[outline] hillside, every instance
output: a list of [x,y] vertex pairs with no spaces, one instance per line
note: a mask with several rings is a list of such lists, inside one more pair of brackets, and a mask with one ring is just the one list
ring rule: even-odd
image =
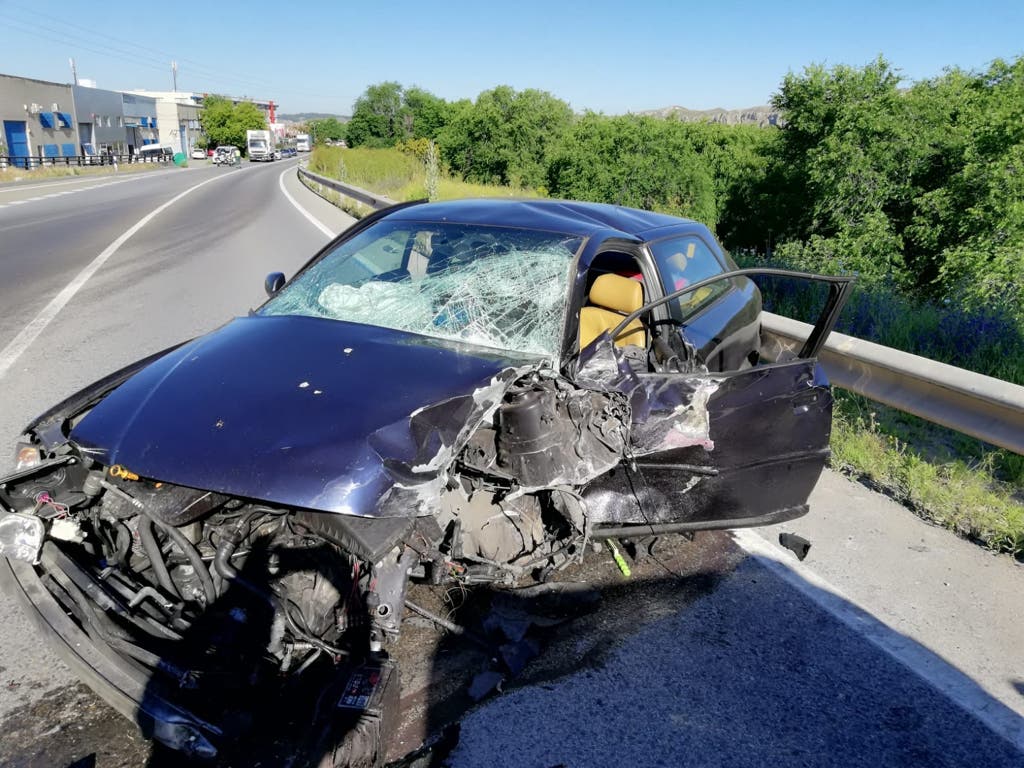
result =
[[335,118],[342,122],[348,122],[351,118],[350,116],[328,113],[278,113],[277,117],[281,122],[303,123],[309,120],[331,118]]

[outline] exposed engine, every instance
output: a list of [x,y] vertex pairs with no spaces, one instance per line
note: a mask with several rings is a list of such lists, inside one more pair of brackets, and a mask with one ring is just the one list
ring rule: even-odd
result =
[[35,465],[11,477],[0,490],[0,500],[9,511],[2,525],[22,527],[22,541],[36,540],[51,591],[63,607],[95,641],[157,673],[163,687],[175,690],[202,714],[212,715],[241,680],[297,678],[313,665],[377,655],[399,635],[409,577],[437,584],[513,583],[526,576],[541,578],[581,557],[589,533],[585,506],[574,487],[619,462],[628,438],[629,409],[622,395],[577,389],[559,379],[533,373],[509,387],[498,407],[475,429],[445,472],[446,483],[427,516],[371,519],[280,507],[138,476],[130,467],[98,465],[69,441],[46,457],[34,446]]

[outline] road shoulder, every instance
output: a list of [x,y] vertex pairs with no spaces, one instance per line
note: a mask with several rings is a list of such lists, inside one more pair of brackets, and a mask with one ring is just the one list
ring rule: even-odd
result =
[[836,472],[825,471],[810,499],[811,511],[806,517],[757,531],[765,540],[777,544],[780,532],[795,532],[813,543],[804,565],[841,591],[852,602],[898,632],[951,662],[1000,702],[1024,717],[1024,622],[1020,622],[1021,596],[1024,592],[1024,568],[1007,555],[995,555],[936,526],[928,524],[901,505]]
[[357,220],[310,190],[298,180],[297,166],[293,169],[289,169],[281,178],[282,189],[292,198],[293,204],[320,223],[321,229],[325,228],[336,235],[353,225]]

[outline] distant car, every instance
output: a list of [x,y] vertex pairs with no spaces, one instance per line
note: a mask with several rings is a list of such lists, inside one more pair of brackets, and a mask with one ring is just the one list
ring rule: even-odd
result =
[[194,147],[191,153],[191,159],[206,159],[208,155],[206,149],[198,147]]
[[295,147],[285,147],[280,150],[281,157],[293,157],[297,155],[297,151]]
[[276,149],[273,154],[273,158],[274,160],[278,160],[282,159],[283,155],[282,150],[280,149]]
[[[588,542],[770,524],[801,516],[828,456],[833,395],[817,358],[853,280],[772,270],[739,270],[701,223],[619,206],[552,200],[467,200],[402,205],[374,213],[344,232],[287,281],[281,272],[266,277],[267,303],[208,334],[137,362],[61,402],[27,427],[14,474],[0,479],[0,556],[0,578],[46,628],[45,635],[103,696],[167,746],[207,758],[241,743],[253,721],[241,716],[254,695],[325,729],[320,701],[354,699],[341,759],[319,765],[379,765],[399,706],[397,662],[387,656],[399,638],[409,579],[463,590],[544,578],[589,553]],[[760,275],[807,279],[830,288],[810,339],[798,351],[762,349]]]

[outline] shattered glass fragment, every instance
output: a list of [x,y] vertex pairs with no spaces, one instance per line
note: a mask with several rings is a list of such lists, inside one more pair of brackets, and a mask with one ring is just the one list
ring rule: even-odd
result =
[[[260,311],[268,315],[304,315],[374,325],[499,349],[556,357],[565,315],[569,270],[580,239],[554,234],[492,228],[436,225],[432,231],[403,234],[411,245],[394,246],[395,232],[387,232],[388,247],[379,246],[379,240],[360,235],[346,253],[346,243],[302,274]],[[404,247],[412,252],[398,261],[380,254],[401,254]]]

